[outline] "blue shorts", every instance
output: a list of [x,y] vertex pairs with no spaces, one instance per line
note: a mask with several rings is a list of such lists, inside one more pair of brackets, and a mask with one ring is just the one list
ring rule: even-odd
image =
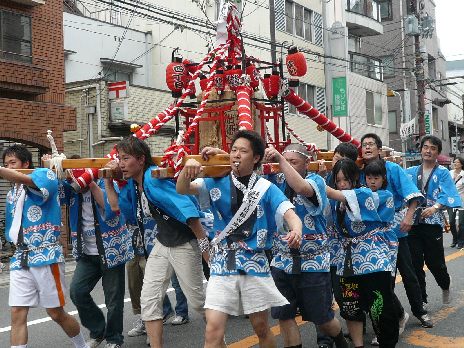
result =
[[334,317],[334,312],[332,308],[332,303],[333,299],[330,272],[303,272],[300,274],[287,274],[282,270],[272,267],[271,272],[275,283],[278,289],[289,302],[288,306],[272,307],[271,312],[272,318],[282,320],[294,319],[299,307],[303,321],[310,321],[317,325],[321,325],[331,321]]

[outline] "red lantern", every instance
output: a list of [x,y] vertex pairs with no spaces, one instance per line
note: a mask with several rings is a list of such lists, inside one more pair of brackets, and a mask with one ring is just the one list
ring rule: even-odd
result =
[[214,78],[214,85],[216,88],[218,92],[218,94],[221,94],[223,90],[224,92],[225,86],[225,78],[223,70],[217,70],[217,71]]
[[277,97],[279,93],[280,87],[280,76],[278,71],[273,71],[272,74],[265,74],[264,77],[263,81],[263,85],[266,95],[269,99],[273,99]]
[[[293,46],[288,50],[288,54],[286,58],[286,64],[288,73],[292,76],[301,77],[305,75],[307,71],[307,63],[304,54],[298,51],[297,47]],[[288,84],[292,87],[298,86],[298,80],[290,79]]]
[[209,80],[204,74],[202,74],[200,75],[200,79],[199,83],[202,91],[204,92],[206,90]]
[[246,74],[249,76],[250,80],[250,87],[253,89],[255,89],[259,87],[259,76],[258,72],[256,68],[253,64],[249,64],[246,69]]
[[182,94],[182,90],[186,83],[188,74],[185,65],[181,63],[181,58],[175,57],[173,61],[167,66],[166,71],[166,83],[168,87],[171,91],[174,98],[179,98]]
[[235,91],[236,89],[240,84],[242,71],[240,67],[240,65],[236,65],[231,69],[226,71],[226,80],[231,90]]

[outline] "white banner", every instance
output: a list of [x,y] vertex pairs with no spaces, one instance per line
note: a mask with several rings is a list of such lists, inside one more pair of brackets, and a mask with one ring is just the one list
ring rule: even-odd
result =
[[413,118],[413,119],[406,123],[401,124],[400,129],[400,136],[402,140],[406,140],[407,138],[412,136],[415,132],[415,118]]

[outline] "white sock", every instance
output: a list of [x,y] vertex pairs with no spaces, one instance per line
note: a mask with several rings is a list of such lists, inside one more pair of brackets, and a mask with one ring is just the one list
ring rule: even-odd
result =
[[76,348],[89,348],[85,341],[85,340],[81,332],[79,334],[71,338],[72,341],[75,347]]
[[11,348],[27,348],[27,344],[25,345],[11,346]]

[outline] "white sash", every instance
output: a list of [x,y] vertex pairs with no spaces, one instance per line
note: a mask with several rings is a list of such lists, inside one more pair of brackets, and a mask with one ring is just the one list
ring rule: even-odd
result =
[[241,205],[237,211],[229,222],[226,226],[211,242],[211,247],[215,247],[225,238],[232,232],[245,222],[249,218],[256,208],[259,202],[272,183],[263,178],[259,178],[254,187],[245,195]]
[[20,194],[18,198],[14,204],[15,204],[14,209],[14,214],[13,219],[9,233],[10,238],[14,244],[17,244],[19,232],[22,222],[22,216],[25,199],[26,190],[22,189]]

